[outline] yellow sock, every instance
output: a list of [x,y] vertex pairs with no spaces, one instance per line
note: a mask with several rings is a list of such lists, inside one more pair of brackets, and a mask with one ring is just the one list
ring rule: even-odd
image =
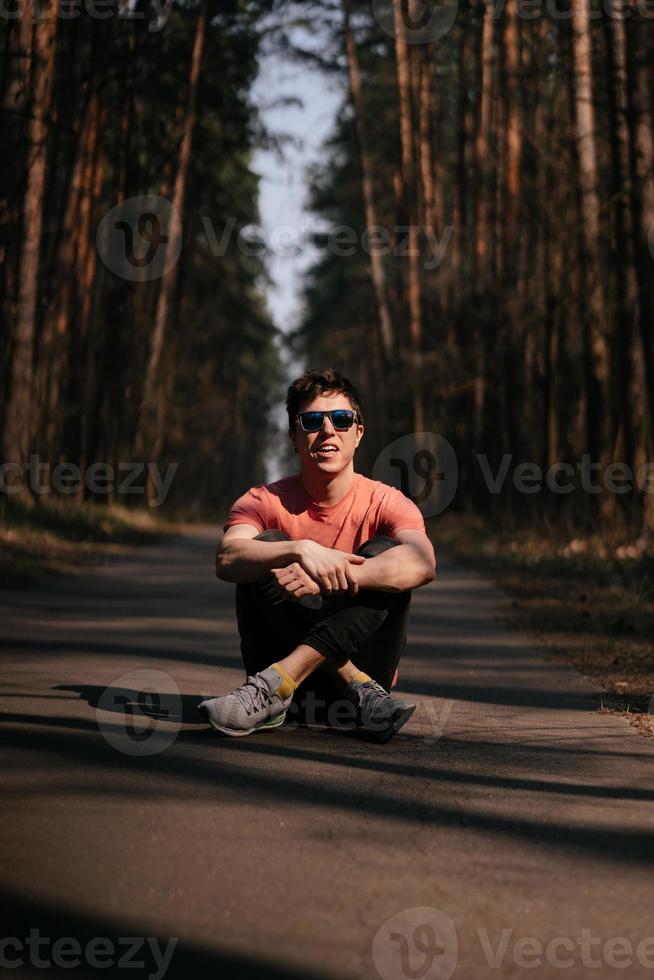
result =
[[372,679],[369,675],[362,671],[358,671],[353,680],[358,682],[363,683]]
[[291,695],[297,688],[298,684],[278,662],[271,664],[272,667],[276,669],[282,678],[282,681],[277,692],[281,698],[285,699]]

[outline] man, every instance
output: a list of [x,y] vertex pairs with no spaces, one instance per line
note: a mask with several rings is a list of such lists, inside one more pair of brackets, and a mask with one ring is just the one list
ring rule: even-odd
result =
[[333,369],[307,371],[289,387],[286,401],[290,438],[300,458],[302,472],[267,485],[256,485],[239,498],[231,507],[216,557],[216,574],[222,580],[236,583],[236,611],[247,682],[229,695],[205,700],[199,706],[215,729],[232,737],[280,727],[294,708],[306,719],[318,708],[327,708],[327,721],[342,721],[344,708],[350,720],[374,733],[384,743],[404,725],[416,707],[389,695],[406,639],[411,591],[435,579],[435,557],[419,508],[397,489],[354,472],[353,459],[365,431],[359,396],[351,382]]

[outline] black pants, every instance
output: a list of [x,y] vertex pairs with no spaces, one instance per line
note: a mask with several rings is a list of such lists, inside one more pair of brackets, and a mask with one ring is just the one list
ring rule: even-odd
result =
[[[392,592],[375,589],[360,589],[357,595],[342,593],[325,597],[322,609],[308,609],[295,601],[280,598],[275,577],[269,571],[253,582],[236,585],[236,611],[245,674],[253,674],[282,659],[301,643],[310,645],[339,666],[349,659],[360,669],[377,680],[388,692],[406,642],[412,590]],[[318,669],[299,685],[293,701],[301,717],[308,706],[328,706],[339,698],[339,690],[325,671]],[[401,542],[379,534],[357,548],[356,554],[373,557]],[[280,541],[289,539],[285,532],[270,529],[256,536],[256,540]]]

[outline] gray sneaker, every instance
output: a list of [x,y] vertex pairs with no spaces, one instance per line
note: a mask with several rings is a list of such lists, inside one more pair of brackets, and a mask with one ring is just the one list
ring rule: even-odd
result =
[[367,681],[351,681],[346,687],[346,696],[358,706],[358,723],[376,735],[377,741],[385,743],[408,721],[417,706],[413,703],[399,700],[392,697],[374,680]]
[[225,734],[232,736],[244,736],[256,731],[276,729],[282,725],[285,719],[286,711],[292,700],[293,694],[284,699],[276,693],[283,679],[275,667],[269,667],[264,670],[248,677],[243,685],[225,696],[205,700],[198,704],[198,709],[204,713],[212,727]]

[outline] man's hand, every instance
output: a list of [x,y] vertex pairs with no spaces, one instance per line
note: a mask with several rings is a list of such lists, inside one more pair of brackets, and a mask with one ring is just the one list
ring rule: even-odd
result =
[[[270,570],[276,579],[279,593],[285,599],[298,600],[307,595],[322,595],[320,587],[304,570],[297,562],[284,568],[274,568]],[[359,565],[350,564],[346,573],[349,581],[348,588],[349,594],[356,595],[359,590]],[[343,594],[344,590],[333,590],[331,594]]]
[[295,562],[288,566],[280,568],[271,568],[271,572],[276,579],[282,597],[296,601],[307,595],[320,595],[320,587],[304,570],[299,563]]
[[297,563],[319,587],[320,593],[325,596],[329,596],[333,592],[344,592],[350,590],[354,595],[358,589],[358,584],[353,573],[354,567],[365,563],[366,557],[325,547],[309,539],[304,539],[298,542],[299,559]]

